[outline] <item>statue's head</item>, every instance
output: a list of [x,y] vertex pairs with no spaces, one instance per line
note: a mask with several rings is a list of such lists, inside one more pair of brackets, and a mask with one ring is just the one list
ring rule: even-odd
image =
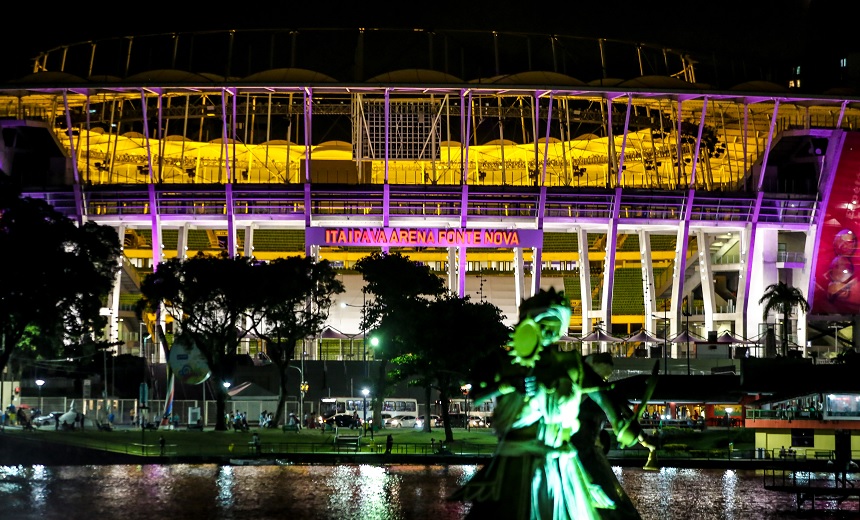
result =
[[552,288],[548,290],[542,290],[534,296],[522,301],[519,311],[519,322],[516,326],[509,345],[513,347],[512,354],[515,358],[516,363],[533,366],[543,348],[556,342],[562,337],[569,327],[571,312],[570,303],[563,292],[557,292]]

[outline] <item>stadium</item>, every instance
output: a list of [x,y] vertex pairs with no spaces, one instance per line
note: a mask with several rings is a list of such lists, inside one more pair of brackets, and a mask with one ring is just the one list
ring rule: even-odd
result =
[[[331,312],[328,334],[308,342],[306,360],[361,360],[369,355],[351,340],[361,336],[362,280],[350,267],[371,250],[401,252],[444,276],[452,293],[496,304],[513,324],[519,301],[542,287],[564,289],[575,305],[569,333],[572,342],[596,331],[608,334],[582,343],[583,351],[610,349],[615,356],[711,359],[777,356],[776,342],[789,338],[792,356],[825,360],[853,344],[857,306],[855,213],[858,191],[860,100],[844,90],[810,93],[800,90],[798,77],[756,67],[755,77],[734,62],[641,43],[539,34],[468,31],[290,29],[157,34],[82,42],[44,51],[18,79],[0,85],[0,169],[18,183],[26,196],[44,199],[69,217],[116,227],[124,243],[123,269],[110,300],[110,339],[123,341],[122,353],[141,355],[150,323],[139,322],[133,312],[141,277],[169,257],[225,253],[265,259],[306,254],[336,263],[347,289]],[[762,316],[761,295],[778,281],[800,290],[812,307],[807,314],[795,308],[787,324],[780,315]],[[643,330],[651,334],[640,341],[617,341]],[[244,348],[253,356],[261,349],[251,338]]]

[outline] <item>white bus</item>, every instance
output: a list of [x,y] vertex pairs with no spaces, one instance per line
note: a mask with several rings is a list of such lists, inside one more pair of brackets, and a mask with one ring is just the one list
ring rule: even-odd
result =
[[[465,418],[467,415],[472,418],[479,417],[482,424],[478,424],[472,419],[472,426],[489,426],[491,421],[495,404],[495,400],[488,400],[476,406],[474,400],[459,398],[450,398],[449,403],[448,412],[451,419],[452,425],[458,427],[465,426]],[[442,416],[441,409],[441,402],[437,401],[434,404],[434,414]]]
[[[325,422],[334,416],[345,415],[352,417],[354,413],[357,413],[360,419],[364,420],[364,406],[366,402],[368,419],[369,421],[372,413],[372,399],[360,397],[325,397],[320,399],[319,408],[319,412],[322,422]],[[388,397],[383,399],[382,413],[392,416],[408,413],[418,416],[418,404],[417,399],[412,398]]]

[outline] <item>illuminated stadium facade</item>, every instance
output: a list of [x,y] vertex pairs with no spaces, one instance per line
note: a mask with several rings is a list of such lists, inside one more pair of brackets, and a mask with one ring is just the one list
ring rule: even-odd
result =
[[[124,238],[125,269],[109,304],[115,317],[110,334],[134,346],[139,330],[130,311],[138,276],[169,256],[225,252],[264,259],[305,254],[330,260],[343,270],[347,307],[333,307],[330,326],[349,335],[359,333],[361,279],[349,268],[371,250],[399,251],[445,275],[452,292],[496,303],[514,323],[517,303],[541,286],[563,288],[574,302],[573,337],[598,327],[622,337],[644,328],[661,338],[689,330],[700,336],[728,331],[738,338],[760,338],[768,325],[789,338],[804,356],[854,345],[852,331],[860,297],[855,281],[855,172],[860,153],[858,100],[838,95],[801,94],[773,83],[730,76],[722,64],[655,46],[555,36],[466,32],[297,30],[156,35],[76,44],[47,51],[35,60],[32,74],[0,86],[0,165],[31,197],[43,198],[71,217],[115,226]],[[764,321],[758,300],[766,287],[781,280],[803,291],[813,309],[784,325],[778,315]],[[320,341],[309,354],[312,359],[348,358],[351,354]],[[671,357],[685,357],[687,344],[671,343]],[[703,81],[703,68],[724,82]],[[642,355],[633,345],[618,355]],[[776,355],[761,347],[751,355]],[[710,355],[700,344],[696,358]]]

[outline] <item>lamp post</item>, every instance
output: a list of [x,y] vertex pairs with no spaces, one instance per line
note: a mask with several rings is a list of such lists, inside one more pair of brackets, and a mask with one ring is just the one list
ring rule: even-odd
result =
[[139,325],[140,354],[143,361],[141,364],[143,368],[142,381],[140,385],[139,396],[139,403],[137,417],[138,422],[141,427],[141,443],[145,452],[145,445],[144,447],[146,422],[144,416],[149,408],[148,403],[147,369],[146,348],[146,340],[150,338],[150,334],[144,336],[143,332],[145,325],[142,320]]
[[361,306],[350,304],[345,302],[341,302],[341,307],[344,308],[350,307],[357,308],[361,308],[361,321],[360,326],[361,330],[363,354],[363,359],[365,363],[365,377],[369,377],[369,365],[367,355],[366,325],[366,294],[363,290],[363,302]]
[[[367,357],[367,352],[369,351],[365,347],[365,376],[369,378],[369,361]],[[370,346],[374,349],[379,346],[380,340],[376,337],[372,337],[370,340]]]
[[139,325],[139,340],[140,344],[139,345],[140,355],[145,358],[145,348],[146,340],[150,338],[150,336],[148,333],[145,337],[144,334],[145,324],[142,320]]
[[669,320],[668,315],[668,307],[664,302],[664,316],[662,317],[652,314],[653,318],[663,321],[663,328],[664,338],[663,348],[664,370],[664,374],[668,374],[668,324]]
[[[363,397],[363,426],[366,434],[367,430],[367,398],[370,392],[370,390],[366,387],[361,390]],[[373,438],[373,428],[371,428],[371,438]]]
[[303,372],[302,368],[293,365],[289,365],[289,367],[298,370],[300,374],[300,383],[299,388],[300,392],[299,409],[299,417],[303,419],[304,418],[303,409],[303,402],[307,384],[303,376]]
[[45,382],[43,379],[36,379],[35,382],[38,388],[39,394],[39,408],[41,411],[42,407],[41,394],[41,389]]
[[684,301],[684,307],[683,314],[685,317],[686,325],[685,323],[686,341],[686,349],[687,371],[687,376],[691,375],[690,358],[689,348],[690,346],[689,318],[691,314],[689,307],[689,299],[685,298]]
[[469,402],[469,396],[472,386],[472,385],[467,383],[460,388],[463,394],[465,402],[465,420],[467,431],[470,431],[470,425]]
[[[222,383],[222,387],[224,388],[225,393],[228,391],[231,385],[231,382],[227,381],[223,381]],[[216,418],[216,421],[220,420],[222,421],[224,420],[223,416],[222,418]],[[230,427],[230,425],[228,425],[228,430]],[[216,427],[217,429],[217,424]]]
[[838,352],[838,332],[840,328],[838,323],[835,323],[829,326],[834,329],[834,355],[839,353]]

